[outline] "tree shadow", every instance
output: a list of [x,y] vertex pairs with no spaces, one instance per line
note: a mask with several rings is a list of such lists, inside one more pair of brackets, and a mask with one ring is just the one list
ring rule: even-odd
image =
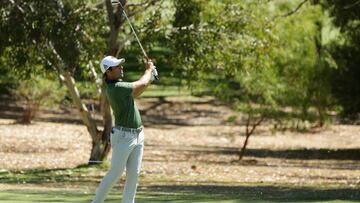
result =
[[[257,149],[247,149],[246,158],[240,161],[237,159],[239,151],[237,148],[229,147],[217,147],[195,146],[187,146],[179,147],[147,144],[148,150],[152,150],[169,151],[169,153],[174,153],[182,156],[171,156],[171,161],[166,152],[158,154],[156,159],[145,156],[144,160],[148,162],[187,162],[191,160],[201,163],[211,164],[232,165],[254,166],[267,167],[294,167],[305,168],[328,169],[335,169],[356,170],[360,169],[359,155],[360,149],[305,149],[283,150]],[[217,155],[228,155],[229,158],[223,158],[219,159]]]
[[[245,155],[250,157],[261,158],[273,158],[288,159],[311,160],[360,160],[360,148],[338,149],[282,149],[275,150],[269,149],[257,149],[247,148]],[[148,144],[147,147],[154,147],[158,149],[162,149],[167,150],[183,152],[192,152],[198,154],[200,153],[205,154],[213,154],[236,155],[239,153],[239,149],[232,147],[217,147],[197,146],[195,145],[187,147],[172,147],[160,145],[154,145]]]
[[[197,122],[197,126],[206,125],[218,125],[223,123],[214,117],[220,116],[220,112],[213,109],[205,109],[201,110],[194,108],[186,109],[188,108],[182,108],[187,105],[191,106],[196,105],[208,104],[214,106],[218,106],[222,105],[215,100],[199,101],[187,101],[183,102],[166,100],[166,97],[156,97],[154,101],[147,101],[148,107],[139,110],[142,116],[143,124],[146,126],[161,125],[194,126],[194,120],[213,117],[215,118],[210,121],[207,119],[203,119],[201,123]],[[63,107],[55,109],[41,107],[32,121],[76,124],[81,124],[83,123],[81,119],[78,115],[76,109],[68,107]],[[0,118],[17,120],[22,116],[23,108],[18,104],[14,98],[8,95],[0,95]],[[96,123],[101,126],[102,124],[102,118],[100,112],[100,105],[93,101],[86,101],[86,105],[93,116]]]
[[[195,108],[189,108],[195,105],[202,105],[204,104],[214,106],[219,106],[221,105],[214,100],[206,101],[187,101],[183,102],[171,101],[165,100],[167,99],[163,97],[159,97],[158,100],[148,107],[144,109],[140,110],[144,124],[153,126],[154,125],[165,125],[188,126],[194,126],[194,122],[198,126],[218,125],[224,123],[221,118],[221,112],[214,110],[214,108],[200,110]],[[200,123],[198,119],[201,119],[204,118]],[[215,119],[208,119],[213,118]]]
[[[261,202],[265,201],[286,202],[297,202],[320,201],[343,200],[360,200],[360,190],[353,188],[329,189],[323,189],[308,187],[295,187],[273,186],[233,186],[213,185],[207,184],[209,185],[165,185],[167,186],[159,185],[154,185],[146,187],[145,191],[172,193],[180,193],[188,196],[203,197],[203,200],[240,200],[238,202],[255,202],[259,201]],[[180,198],[174,198],[170,201],[184,200]]]
[[311,160],[360,160],[360,148],[352,148],[348,149],[290,149],[282,150],[260,149],[247,149],[246,155],[249,156],[265,158],[271,157],[272,158],[294,159]]

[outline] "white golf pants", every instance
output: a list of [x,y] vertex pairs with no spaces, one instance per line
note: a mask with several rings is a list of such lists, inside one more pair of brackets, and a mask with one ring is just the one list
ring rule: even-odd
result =
[[122,203],[134,203],[138,180],[138,178],[140,171],[144,145],[144,133],[142,129],[141,132],[130,132],[113,128],[110,139],[112,147],[112,154],[111,165],[110,169],[100,184],[97,190],[95,198],[92,203],[103,203],[106,197],[110,190],[119,179],[123,172],[126,166],[126,179],[124,187]]

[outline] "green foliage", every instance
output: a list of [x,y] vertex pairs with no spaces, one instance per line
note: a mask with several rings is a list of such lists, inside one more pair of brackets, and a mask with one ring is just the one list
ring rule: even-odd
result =
[[47,79],[42,78],[38,76],[31,78],[26,80],[18,81],[18,84],[15,89],[12,90],[12,94],[16,96],[16,97],[20,103],[24,104],[23,114],[19,121],[21,123],[26,124],[30,124],[32,120],[36,115],[36,113],[41,106],[53,106],[59,103],[65,96],[66,92],[64,88],[61,88],[59,82]]
[[54,1],[50,2],[35,0],[29,1],[2,1],[0,12],[2,16],[0,23],[0,34],[1,38],[0,45],[0,54],[8,60],[2,62],[1,66],[18,67],[11,70],[17,72],[21,75],[29,76],[30,72],[35,72],[33,67],[40,64],[49,70],[53,71],[59,63],[55,52],[59,55],[65,64],[66,68],[73,72],[78,68],[84,68],[88,61],[99,55],[100,51],[105,48],[104,42],[99,40],[100,36],[93,33],[100,34],[104,32],[105,18],[99,11],[87,7],[86,2],[82,0],[74,1]]
[[359,27],[360,23],[360,4],[357,0],[345,1],[335,0],[337,1],[325,1],[324,4],[329,11],[333,19],[334,24],[340,28],[341,40],[335,41],[329,45],[330,53],[335,60],[338,67],[337,69],[331,71],[331,77],[332,91],[338,101],[341,105],[343,110],[342,115],[347,118],[354,120],[359,118],[360,108],[360,57],[359,59],[360,51],[360,31]]
[[234,104],[236,109],[245,113],[279,119],[281,116],[287,120],[290,117],[277,113],[282,109],[290,107],[294,113],[285,115],[293,115],[296,120],[300,116],[302,121],[314,119],[311,110],[313,106],[321,124],[327,119],[327,111],[332,110],[336,106],[331,93],[331,71],[336,68],[336,64],[329,52],[324,39],[329,39],[324,30],[331,30],[328,19],[321,7],[305,4],[303,9],[298,14],[284,18],[275,18],[294,9],[300,1],[291,2],[287,1],[266,2],[262,1],[192,1],[185,5],[195,7],[196,12],[186,13],[189,8],[179,3],[175,4],[176,10],[173,25],[175,30],[171,35],[173,48],[177,52],[170,58],[174,68],[181,71],[181,76],[185,78],[192,89],[205,87],[216,97]]
[[77,87],[80,93],[80,97],[84,99],[92,99],[96,100],[99,99],[100,95],[97,92],[97,88],[95,83],[93,82],[86,81],[82,82],[77,82]]
[[301,12],[301,19],[297,16],[291,16],[276,25],[274,30],[279,38],[285,40],[280,40],[280,45],[276,50],[274,57],[276,64],[278,73],[282,82],[286,87],[284,92],[279,101],[282,106],[291,106],[296,111],[302,114],[302,120],[311,120],[311,116],[310,112],[311,107],[316,107],[321,126],[327,119],[327,111],[331,110],[335,107],[335,103],[331,93],[330,73],[336,66],[331,55],[330,55],[326,46],[324,38],[329,39],[328,33],[325,33],[324,30],[331,30],[327,16],[323,14],[321,7],[317,6],[312,6]]
[[[203,9],[188,15],[184,10],[179,3],[177,11],[179,20],[175,19],[174,25],[178,25],[178,22],[183,22],[182,26],[187,25],[187,27],[180,29],[172,35],[177,54],[172,60],[176,64],[185,71],[183,76],[187,78],[191,87],[199,87],[199,84],[207,87],[218,97],[224,100],[234,102],[241,101],[246,104],[253,103],[257,103],[267,105],[275,105],[274,96],[277,92],[274,85],[277,80],[274,76],[275,73],[271,66],[269,51],[272,47],[273,37],[269,31],[271,24],[261,13],[260,4],[252,3],[210,1],[211,6],[199,5],[194,7]],[[200,4],[200,1],[194,1],[193,4]],[[181,11],[183,16],[192,15],[191,17],[181,17]],[[184,22],[186,20],[191,22]]]
[[[281,0],[277,1],[203,0],[183,0],[179,1],[161,1],[154,4],[154,8],[138,14],[132,20],[139,36],[150,56],[155,55],[156,63],[171,80],[159,81],[163,85],[183,85],[185,80],[193,93],[200,89],[235,105],[242,103],[246,105],[261,105],[261,108],[277,110],[290,107],[296,115],[302,115],[302,120],[312,120],[310,111],[314,107],[320,120],[326,120],[326,112],[335,109],[337,102],[341,104],[345,114],[356,115],[359,111],[359,62],[358,58],[359,52],[359,4],[355,1],[310,1],[304,4],[301,9],[286,18],[276,17],[294,10],[302,1],[293,1]],[[106,49],[105,39],[109,30],[105,13],[99,9],[94,9],[84,0],[71,1],[67,0],[51,2],[35,0],[29,1],[2,1],[0,12],[0,72],[22,78],[27,78],[34,74],[43,72],[43,68],[53,71],[58,62],[54,50],[58,53],[77,81],[85,82],[77,86],[83,91],[85,96],[95,98],[92,92],[94,86],[85,84],[90,78],[88,67],[90,60],[97,67],[99,58]],[[140,48],[134,43],[130,27],[126,25],[121,28],[119,37],[125,49],[122,54],[128,58],[129,70],[142,71]],[[333,28],[326,11],[328,11],[335,25],[339,27],[339,31]]]
[[60,101],[64,99],[66,92],[65,88],[60,84],[58,80],[46,79],[38,76],[27,80],[19,81],[17,88],[12,91],[14,95],[16,95],[18,99],[25,101],[31,101],[39,105],[50,106],[50,107],[60,103]]

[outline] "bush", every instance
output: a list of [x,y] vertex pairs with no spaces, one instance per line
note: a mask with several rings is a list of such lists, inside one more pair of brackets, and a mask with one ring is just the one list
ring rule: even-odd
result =
[[61,101],[65,97],[66,91],[64,87],[61,87],[60,83],[56,80],[52,80],[39,77],[35,77],[28,80],[22,81],[13,91],[12,89],[12,94],[24,105],[23,110],[24,109],[22,117],[19,120],[20,123],[26,124],[30,124],[40,106],[53,106]]

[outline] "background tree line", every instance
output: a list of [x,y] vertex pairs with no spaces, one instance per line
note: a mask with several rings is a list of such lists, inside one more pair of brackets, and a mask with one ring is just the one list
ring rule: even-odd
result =
[[[360,4],[359,0],[345,1],[305,0],[301,1],[275,0],[242,1],[238,0],[225,1],[186,0],[168,1],[154,0],[132,1],[122,0],[145,47],[155,59],[163,79],[157,85],[187,85],[195,95],[212,95],[231,106],[240,114],[229,119],[229,123],[240,117],[246,125],[246,140],[238,158],[242,158],[248,139],[257,127],[264,122],[274,123],[274,128],[305,130],[310,127],[319,127],[331,122],[332,115],[341,115],[342,121],[352,122],[358,120],[360,108],[359,13]],[[123,16],[121,7],[113,7],[109,0],[102,1],[68,0],[47,1],[33,0],[28,1],[16,0],[1,1],[0,40],[0,66],[2,91],[19,90],[20,84],[45,79],[59,81],[58,86],[66,87],[68,94],[56,93],[60,102],[66,100],[71,102],[77,109],[93,140],[92,160],[102,160],[109,152],[109,144],[106,139],[112,125],[111,111],[102,92],[101,74],[98,67],[99,61],[104,55],[127,56],[130,71],[136,73],[141,71],[141,53]],[[83,101],[87,97],[99,100],[100,111],[102,115],[102,125],[97,124]],[[29,87],[43,86],[39,81]],[[25,91],[25,95],[30,95],[35,91]],[[87,84],[86,88],[80,85]]]

